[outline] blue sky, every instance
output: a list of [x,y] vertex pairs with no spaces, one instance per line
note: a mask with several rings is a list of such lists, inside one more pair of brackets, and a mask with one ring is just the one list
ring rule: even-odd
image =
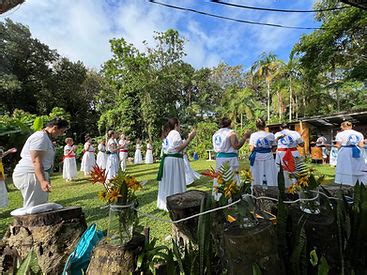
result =
[[[164,31],[170,28],[177,29],[186,39],[185,50],[187,54],[184,60],[197,68],[205,66],[212,67],[222,62],[232,65],[241,65],[245,68],[249,68],[262,52],[272,52],[286,61],[292,48],[302,34],[310,31],[283,29],[243,24],[212,18],[192,13],[174,10],[150,3],[146,0],[26,0],[24,4],[0,16],[0,21],[7,17],[15,21],[29,26],[33,36],[73,61],[80,60],[88,67],[99,70],[102,64],[111,57],[109,42],[111,38],[123,37],[139,49],[144,51],[143,39],[153,46],[153,31]],[[208,0],[158,0],[166,3],[239,19],[306,27],[316,27],[320,24],[314,21],[313,13],[281,13],[238,9],[212,3]],[[291,9],[312,9],[314,0],[223,0],[229,2],[264,7]]]

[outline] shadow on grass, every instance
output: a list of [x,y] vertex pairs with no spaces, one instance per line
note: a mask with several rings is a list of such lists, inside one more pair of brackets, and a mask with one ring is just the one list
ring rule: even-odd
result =
[[100,206],[98,207],[89,208],[83,209],[83,213],[84,212],[88,223],[95,223],[100,220],[103,219],[108,218],[109,214],[109,207],[104,207]]
[[58,203],[64,206],[80,206],[80,204],[78,204],[78,202],[86,200],[93,200],[98,199],[98,195],[97,197],[98,192],[96,191],[94,192],[92,192],[84,194],[80,196],[77,196],[65,199],[58,200],[54,200],[55,203]]

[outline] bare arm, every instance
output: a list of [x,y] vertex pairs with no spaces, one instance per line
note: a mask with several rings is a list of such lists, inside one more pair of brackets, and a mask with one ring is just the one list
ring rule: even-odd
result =
[[192,130],[188,136],[187,140],[177,147],[176,148],[177,152],[179,152],[186,148],[192,140],[196,135],[196,131],[194,129],[193,132]]
[[358,144],[358,145],[360,148],[364,148],[365,147],[365,143],[364,140],[361,140]]
[[30,151],[30,152],[32,163],[34,167],[36,177],[39,182],[41,186],[41,189],[45,192],[50,192],[51,188],[51,186],[48,180],[46,180],[44,173],[44,168],[42,164],[42,161],[44,152],[42,151]]
[[9,154],[14,153],[18,150],[16,148],[12,148],[8,150],[3,153],[1,157],[3,158],[4,157],[8,155]]
[[246,140],[250,137],[250,131],[246,131],[241,139],[242,140],[238,140],[237,135],[233,132],[230,137],[230,141],[233,148],[237,150],[241,148],[244,144]]
[[249,145],[250,150],[251,152],[254,151],[254,147],[255,149],[254,145]]

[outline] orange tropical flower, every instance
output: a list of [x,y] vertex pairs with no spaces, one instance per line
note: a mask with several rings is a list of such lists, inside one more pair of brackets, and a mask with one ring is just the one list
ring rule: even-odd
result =
[[237,220],[235,219],[237,218],[232,217],[234,216],[228,215],[227,216],[227,220],[230,224],[231,223]]
[[227,199],[233,197],[231,196],[239,191],[239,188],[237,184],[233,181],[231,182],[224,187],[224,195]]
[[91,179],[89,179],[93,184],[98,183],[105,183],[106,179],[105,169],[101,169],[99,166],[95,165],[94,167],[93,165],[93,169],[91,173]]
[[112,189],[108,193],[106,197],[109,202],[117,203],[120,197],[121,199],[122,195],[121,195],[119,190],[116,188],[114,188]]
[[206,171],[201,174],[208,177],[209,177],[213,179],[217,178],[220,175],[218,171],[217,173],[211,166],[211,169]]
[[293,194],[295,194],[297,191],[297,184],[296,183],[292,183],[288,188],[288,193]]

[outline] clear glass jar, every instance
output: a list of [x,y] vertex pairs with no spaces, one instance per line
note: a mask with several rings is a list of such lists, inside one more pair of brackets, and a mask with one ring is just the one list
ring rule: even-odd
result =
[[300,190],[298,193],[300,201],[300,209],[304,212],[310,214],[319,214],[320,212],[320,207],[319,192],[316,190]]
[[115,245],[124,245],[132,239],[134,226],[137,217],[136,212],[132,207],[134,205],[132,204],[128,205],[110,205],[109,214],[109,224],[107,234],[107,241]]

